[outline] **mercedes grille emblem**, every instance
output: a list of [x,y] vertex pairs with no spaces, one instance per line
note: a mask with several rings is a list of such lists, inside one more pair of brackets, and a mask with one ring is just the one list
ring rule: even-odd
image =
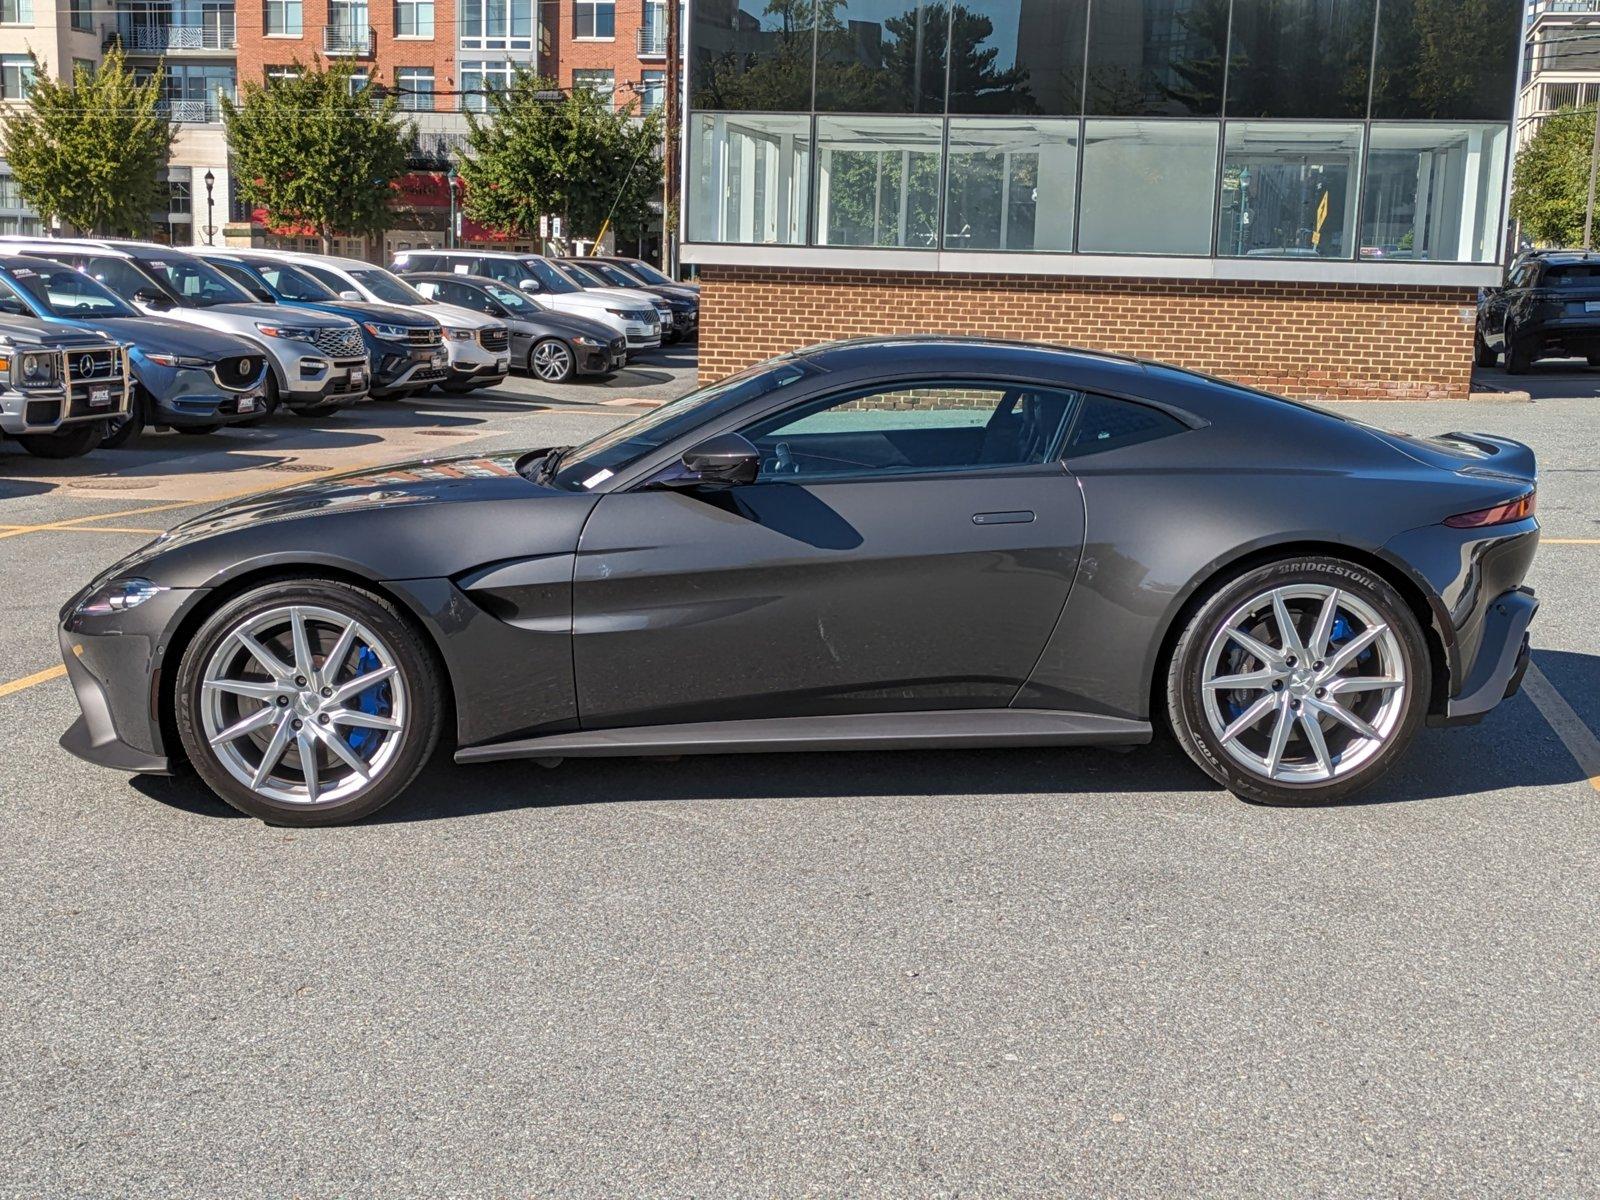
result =
[[85,354],[80,359],[79,363],[80,373],[86,376],[93,375],[95,366],[93,358],[90,354]]

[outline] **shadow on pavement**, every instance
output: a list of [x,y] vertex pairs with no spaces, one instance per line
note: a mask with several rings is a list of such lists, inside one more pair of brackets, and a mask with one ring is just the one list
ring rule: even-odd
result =
[[1471,386],[1474,392],[1507,392],[1526,391],[1533,399],[1600,398],[1600,369],[1589,369],[1582,359],[1541,361],[1533,364],[1527,374],[1510,375],[1501,367],[1474,369]]
[[[1062,797],[1127,793],[1131,803],[1148,793],[1214,793],[1219,802],[1232,802],[1163,733],[1153,744],[1123,752],[1093,749],[1025,749],[685,756],[680,759],[570,759],[552,770],[527,761],[458,768],[442,750],[402,798],[367,822],[387,825],[521,809],[618,802],[780,799],[799,803],[818,798],[1021,795]],[[1554,787],[1582,781],[1586,776],[1524,695],[1505,702],[1478,726],[1425,730],[1389,775],[1337,807],[1358,807],[1461,798],[1504,789]],[[151,799],[199,816],[237,816],[191,774],[175,777],[135,776],[132,786]],[[1539,651],[1536,661],[1567,697],[1600,696],[1600,656]]]

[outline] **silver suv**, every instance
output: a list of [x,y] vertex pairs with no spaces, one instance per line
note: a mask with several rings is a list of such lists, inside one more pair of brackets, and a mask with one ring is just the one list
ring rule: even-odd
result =
[[0,243],[13,252],[48,258],[83,271],[146,314],[240,336],[263,349],[271,368],[267,385],[267,412],[281,404],[306,415],[322,415],[366,397],[370,384],[370,365],[361,331],[352,319],[259,301],[211,265],[193,255],[152,243],[74,239],[28,239],[5,237]]
[[47,325],[31,319],[0,316],[0,432],[15,439],[33,456],[56,459],[80,456],[97,446],[105,435],[108,420],[127,414],[129,401],[127,358],[124,346],[96,334]]

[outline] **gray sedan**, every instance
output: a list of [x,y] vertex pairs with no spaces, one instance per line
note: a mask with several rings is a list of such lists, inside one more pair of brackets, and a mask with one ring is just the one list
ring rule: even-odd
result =
[[411,275],[406,280],[429,298],[503,319],[511,334],[511,365],[550,383],[566,382],[576,375],[610,374],[625,365],[627,356],[626,338],[604,325],[582,317],[542,308],[516,289],[487,277],[440,272]]

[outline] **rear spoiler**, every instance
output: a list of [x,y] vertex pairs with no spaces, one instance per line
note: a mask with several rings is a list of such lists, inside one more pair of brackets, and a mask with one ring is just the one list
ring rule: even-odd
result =
[[1477,433],[1452,432],[1441,436],[1446,440],[1456,441],[1469,446],[1485,456],[1487,460],[1480,469],[1494,474],[1509,475],[1534,482],[1536,475],[1536,461],[1534,451],[1528,446],[1515,440]]

